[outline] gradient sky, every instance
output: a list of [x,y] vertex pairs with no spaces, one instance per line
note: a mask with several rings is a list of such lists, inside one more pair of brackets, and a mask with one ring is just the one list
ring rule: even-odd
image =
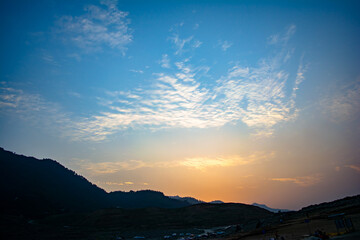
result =
[[272,207],[296,209],[304,206],[360,193],[360,5],[358,1],[263,1],[75,1],[54,0],[9,1],[0,2],[1,33],[0,104],[0,146],[20,154],[53,159],[81,174],[94,183],[108,191],[150,189],[161,191],[168,195],[190,196],[207,201],[219,199],[227,202],[264,203]]

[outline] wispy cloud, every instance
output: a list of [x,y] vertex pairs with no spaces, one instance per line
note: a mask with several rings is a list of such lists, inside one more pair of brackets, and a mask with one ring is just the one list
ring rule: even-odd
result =
[[102,50],[105,46],[114,49],[118,49],[124,54],[128,44],[132,41],[132,33],[128,26],[130,22],[127,12],[120,11],[117,7],[117,0],[100,1],[101,6],[90,5],[85,8],[86,14],[79,16],[64,16],[59,19],[58,23],[59,29],[59,33],[63,33],[65,40],[70,41],[87,51],[95,51]]
[[189,38],[183,38],[185,39],[180,38],[178,34],[175,34],[169,39],[174,43],[175,47],[175,55],[181,55],[185,50],[186,45],[189,45],[191,41],[193,38],[193,36],[187,37]]
[[180,164],[180,165],[201,170],[203,170],[210,167],[227,167],[245,165],[251,164],[259,161],[268,160],[274,157],[275,156],[275,152],[268,153],[258,152],[251,155],[245,156],[245,157],[237,155],[224,157],[211,158],[207,157],[199,157],[187,158],[183,161]]
[[77,53],[73,53],[66,55],[70,58],[72,58],[79,62],[82,60],[81,56]]
[[181,167],[185,167],[196,170],[204,170],[208,168],[217,167],[230,167],[246,165],[253,164],[257,162],[271,159],[275,157],[275,152],[265,153],[267,152],[256,152],[246,156],[234,155],[230,156],[208,157],[192,157],[174,161],[152,162],[146,162],[138,160],[134,160],[113,162],[85,163],[82,168],[95,174],[110,174],[115,173],[121,171],[131,171],[136,169],[145,168],[166,168]]
[[[130,185],[134,185],[135,183],[130,181],[124,182],[115,182],[108,181],[104,182],[98,182],[98,184],[103,184],[109,186],[121,186]],[[146,183],[142,183],[144,184],[140,184],[143,185],[149,185]]]
[[279,42],[279,37],[280,39],[279,34],[274,34],[275,35],[271,35],[269,38],[268,36],[268,44],[275,44]]
[[[27,108],[26,113],[35,116],[36,109],[40,109],[46,115],[45,119],[54,119],[54,124],[60,122],[66,129],[62,134],[78,141],[88,140],[93,141],[101,141],[113,134],[131,127],[136,129],[143,128],[155,129],[168,128],[202,128],[221,127],[227,124],[245,123],[252,131],[253,136],[271,136],[278,124],[295,119],[298,112],[295,102],[297,92],[301,83],[304,79],[305,67],[300,64],[294,78],[290,79],[290,73],[283,69],[284,60],[286,51],[281,51],[277,55],[261,60],[258,66],[244,66],[236,64],[229,68],[223,76],[211,84],[200,81],[204,76],[208,77],[209,67],[205,65],[194,66],[191,62],[191,58],[181,60],[174,63],[175,68],[170,73],[166,71],[158,73],[153,73],[154,79],[151,86],[140,86],[132,90],[124,91],[107,91],[104,97],[98,98],[100,103],[105,109],[101,112],[88,117],[76,118],[61,112],[59,107],[47,102],[38,95],[31,95],[19,90],[3,88],[3,92],[0,97],[0,106],[15,109]],[[169,67],[168,55],[164,54],[162,63],[164,68]],[[356,92],[348,94],[358,96]],[[285,85],[293,87],[287,89]]]
[[289,121],[296,117],[297,111],[295,104],[296,92],[300,84],[304,79],[304,68],[300,64],[296,77],[292,91],[287,96],[285,88],[285,84],[289,77],[289,73],[281,70],[276,59],[268,61],[264,61],[259,67],[253,68],[236,65],[228,71],[228,75],[219,80],[219,85],[217,89],[216,100],[218,95],[223,95],[224,97],[218,100],[227,107],[230,116],[236,119],[240,119],[246,124],[256,130],[256,135],[268,136],[272,134],[274,130],[274,126],[281,122]]
[[219,44],[220,46],[223,51],[227,51],[227,49],[231,47],[233,44],[233,43],[226,41],[219,41]]
[[115,132],[121,129],[125,129],[131,126],[133,127],[146,126],[153,128],[186,127],[197,127],[204,128],[212,126],[222,126],[216,116],[212,116],[212,112],[216,113],[216,105],[212,106],[203,105],[211,96],[206,89],[201,88],[199,83],[194,80],[194,70],[180,64],[177,65],[181,70],[173,76],[162,73],[158,74],[155,84],[153,89],[142,91],[134,91],[130,93],[111,93],[112,99],[107,101],[108,107],[113,111],[103,112],[103,114],[86,119],[78,124],[78,131],[74,132],[79,139],[104,140],[106,136]]
[[70,91],[69,90],[68,95],[78,98],[82,98],[82,95],[79,93],[74,91]]
[[129,71],[136,73],[138,73],[143,74],[144,72],[145,71],[141,70],[130,69]]
[[122,186],[125,184],[121,182],[117,183],[119,182],[111,182],[107,181],[109,182],[103,182],[107,185],[113,186],[112,185],[118,186]]
[[47,127],[50,132],[55,130],[51,127],[55,125],[57,126],[57,134],[64,131],[69,123],[71,123],[70,116],[63,111],[59,105],[51,102],[47,101],[38,94],[33,94],[27,93],[22,90],[8,87],[0,87],[0,105],[1,113],[5,114],[9,114],[17,117],[31,124],[43,127]]
[[291,24],[284,33],[281,34],[279,33],[272,35],[269,37],[268,38],[268,44],[272,45],[279,44],[286,44],[295,33],[296,31],[296,26],[293,24]]
[[181,22],[173,24],[170,28],[169,31],[172,32],[176,32],[183,27],[185,23],[182,21]]
[[90,163],[86,163],[83,167],[84,169],[97,174],[109,174],[117,172],[121,170],[134,170],[140,168],[149,166],[147,165],[149,164],[142,161],[136,160],[128,160],[130,161],[114,162],[110,162]]
[[[192,66],[189,58],[175,63],[177,69],[171,73],[156,73],[153,85],[145,90],[140,89],[127,92],[108,92],[109,98],[103,101],[103,105],[108,107],[109,111],[104,111],[100,114],[84,119],[79,122],[73,133],[74,139],[99,141],[116,132],[131,127],[136,128],[145,126],[152,129],[161,128],[201,128],[220,127],[226,124],[241,121],[251,128],[256,136],[272,136],[275,126],[282,122],[286,122],[296,118],[298,111],[295,104],[296,94],[302,81],[304,81],[304,74],[306,69],[301,62],[293,79],[289,78],[289,73],[281,68],[287,55],[285,51],[280,51],[280,53],[269,59],[261,59],[259,66],[244,66],[237,64],[231,67],[224,76],[217,80],[215,86],[204,85],[199,79],[211,69],[206,66]],[[293,88],[286,89],[286,83]],[[167,59],[167,54],[162,58]]]
[[273,181],[286,182],[290,182],[298,185],[304,187],[306,187],[314,185],[322,181],[322,175],[320,174],[314,174],[316,175],[298,177],[282,178],[275,178],[269,179]]
[[192,47],[195,48],[199,48],[202,44],[202,42],[198,40],[197,40],[193,43]]
[[360,79],[347,85],[337,88],[334,93],[328,94],[332,96],[325,97],[321,104],[323,112],[325,115],[329,116],[330,120],[337,122],[341,122],[354,120],[359,115],[360,111]]
[[43,61],[47,63],[48,64],[55,66],[60,66],[60,64],[56,61],[54,57],[48,53],[44,52],[43,51],[42,57]]
[[360,173],[360,166],[356,165],[346,165],[346,167],[350,168]]
[[162,58],[159,62],[161,65],[161,67],[166,68],[170,68],[170,60],[167,54],[163,54],[162,57]]

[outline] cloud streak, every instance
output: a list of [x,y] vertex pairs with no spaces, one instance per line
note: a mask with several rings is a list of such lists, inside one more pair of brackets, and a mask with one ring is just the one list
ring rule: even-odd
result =
[[162,58],[159,62],[161,65],[161,67],[166,68],[170,68],[170,60],[167,54],[163,54],[162,57]]
[[330,117],[331,121],[340,123],[341,122],[351,121],[355,119],[359,115],[360,111],[360,79],[348,85],[337,88],[336,92],[331,94],[331,96],[325,98],[322,102],[321,106],[324,114]]
[[275,178],[269,179],[273,181],[284,182],[288,182],[293,183],[302,187],[306,187],[314,185],[322,181],[322,176],[319,174],[315,174],[317,175],[305,176],[300,177],[282,178]]
[[185,50],[186,46],[190,44],[190,43],[193,39],[193,36],[187,37],[189,38],[183,38],[185,39],[180,38],[178,34],[174,34],[170,39],[174,44],[176,51],[175,50],[175,55],[181,55]]
[[291,37],[295,34],[296,30],[296,26],[293,24],[291,24],[283,34],[277,34],[271,35],[268,39],[268,44],[272,45],[279,44],[287,44]]
[[146,162],[139,160],[135,160],[112,162],[88,163],[82,166],[82,168],[95,174],[110,174],[115,173],[121,171],[131,171],[142,168],[164,168],[185,167],[190,169],[203,171],[209,168],[218,167],[228,167],[241,166],[253,164],[257,162],[271,159],[275,157],[275,152],[256,152],[246,156],[234,155],[230,156],[208,157],[191,157],[180,160],[173,161],[153,162]]
[[233,44],[231,42],[225,41],[220,41],[220,43],[219,44],[221,48],[224,52],[227,51],[228,47],[229,49]]
[[228,115],[235,119],[239,119],[247,125],[256,130],[256,135],[264,135],[268,136],[273,133],[275,125],[281,122],[285,122],[295,118],[297,111],[295,104],[296,92],[300,84],[304,79],[304,68],[300,65],[294,82],[294,86],[290,94],[286,95],[285,85],[289,78],[289,74],[278,67],[277,58],[267,61],[263,61],[259,67],[255,68],[245,67],[238,65],[228,70],[228,75],[219,80],[219,87],[216,89],[217,95],[224,96],[218,100],[225,106],[228,111]]
[[[144,127],[152,129],[167,128],[203,128],[220,127],[226,124],[234,124],[240,121],[244,123],[253,130],[253,135],[260,136],[271,136],[274,132],[276,126],[280,123],[290,121],[296,118],[298,111],[295,104],[296,94],[300,85],[305,79],[304,75],[306,68],[300,63],[294,77],[290,80],[290,74],[282,69],[284,59],[289,57],[285,51],[281,51],[272,58],[261,60],[259,66],[253,67],[236,64],[231,67],[224,76],[220,77],[214,85],[205,84],[200,80],[211,69],[206,66],[191,66],[189,58],[175,63],[176,68],[172,73],[164,72],[156,73],[153,85],[144,90],[140,89],[126,92],[108,92],[108,97],[103,101],[109,109],[100,114],[84,119],[78,123],[73,135],[74,140],[87,140],[100,141],[106,139],[108,135],[129,128],[140,128]],[[184,44],[193,38],[184,41],[176,40],[174,44],[179,47],[175,54],[182,50]],[[162,64],[165,68],[169,67],[167,55],[163,55]],[[293,34],[292,26],[283,37],[287,40],[287,36]],[[293,87],[287,89],[286,84]]]
[[37,126],[46,127],[48,131],[54,131],[54,128],[51,126],[57,125],[56,134],[60,133],[59,132],[65,136],[68,128],[72,121],[69,114],[65,113],[59,105],[55,103],[49,102],[37,94],[31,94],[27,93],[20,89],[16,89],[8,87],[0,87],[0,105],[1,113],[6,114],[13,115],[25,121]]
[[63,16],[58,20],[59,33],[63,33],[65,40],[75,43],[79,47],[84,49],[89,52],[102,50],[104,46],[119,50],[124,54],[129,43],[132,42],[132,33],[128,26],[130,22],[127,12],[120,11],[117,7],[117,1],[112,1],[101,1],[101,6],[90,5],[84,8],[86,14],[79,16]]
[[[165,72],[153,73],[154,79],[152,85],[125,91],[107,91],[105,97],[100,98],[100,104],[106,109],[101,112],[88,117],[76,118],[70,118],[69,114],[62,113],[59,107],[54,104],[48,103],[37,95],[30,95],[20,90],[3,88],[3,92],[0,97],[0,106],[23,111],[32,116],[39,109],[48,115],[44,119],[53,119],[54,123],[61,123],[61,133],[75,141],[100,141],[117,132],[130,128],[138,129],[145,128],[151,129],[176,128],[206,128],[221,127],[227,124],[235,124],[242,122],[250,128],[254,136],[271,136],[274,132],[277,125],[295,119],[298,111],[295,104],[296,94],[300,85],[304,80],[305,67],[300,64],[294,78],[290,79],[290,73],[283,70],[284,59],[288,57],[284,50],[270,59],[262,59],[258,66],[243,66],[239,64],[235,64],[227,70],[225,74],[211,83],[202,81],[203,77],[207,77],[211,67],[204,65],[195,66],[191,64],[191,58],[174,62],[175,67],[170,73],[167,69],[169,65],[168,54],[163,55],[162,66]],[[174,54],[181,50],[187,41],[177,40],[174,45],[181,47]],[[289,35],[293,31],[288,30],[285,35]],[[116,6],[106,5],[112,9]],[[286,84],[293,87],[286,88]],[[106,19],[107,15],[102,18]]]
[[350,168],[358,172],[359,174],[360,172],[360,166],[356,165],[346,165],[346,167]]
[[206,168],[213,167],[230,167],[235,166],[248,165],[254,163],[258,161],[268,160],[274,157],[275,156],[275,152],[267,153],[262,153],[258,152],[251,155],[244,157],[236,155],[232,156],[224,157],[211,158],[207,157],[201,157],[187,158],[183,161],[180,164],[180,165],[200,170],[205,170]]

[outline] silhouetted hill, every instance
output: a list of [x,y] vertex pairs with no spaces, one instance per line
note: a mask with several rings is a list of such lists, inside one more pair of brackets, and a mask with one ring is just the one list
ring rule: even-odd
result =
[[284,209],[277,209],[271,208],[267,206],[264,204],[253,203],[252,205],[255,206],[262,208],[274,213],[283,212],[288,212],[292,210]]
[[43,215],[69,211],[79,211],[96,209],[110,207],[133,208],[154,207],[162,207],[166,208],[181,207],[189,205],[181,201],[168,198],[161,193],[148,190],[135,192],[116,192],[108,193],[90,182],[85,178],[66,168],[54,160],[48,159],[39,160],[35,158],[18,155],[0,148],[0,180],[1,202],[0,211],[5,213],[22,214],[30,216],[39,216]]
[[350,208],[350,209],[355,206],[360,206],[360,195],[355,195],[357,196],[350,196],[337,200],[330,202],[325,202],[318,204],[311,205],[303,208],[298,212],[321,212],[325,211],[330,208],[333,209],[337,209]]
[[199,232],[201,228],[233,225],[234,230],[239,223],[248,234],[261,233],[262,226],[275,226],[284,221],[288,224],[303,224],[305,216],[313,221],[328,219],[328,214],[360,214],[360,195],[349,197],[328,203],[309,206],[297,212],[288,212],[275,214],[256,206],[232,203],[221,203],[217,204],[203,203],[188,206],[188,201],[181,201],[167,197],[162,193],[149,190],[124,192],[119,191],[108,193],[101,189],[73,171],[66,168],[57,162],[49,159],[39,160],[35,158],[18,155],[0,148],[0,239],[114,239],[120,233],[128,237],[139,236],[138,233],[143,233],[147,236],[156,236],[162,239],[164,235],[176,231],[187,232],[190,228],[191,232]]
[[208,203],[212,204],[224,204],[224,202],[220,200],[215,200]]
[[140,191],[133,191],[127,192],[117,191],[109,193],[109,198],[113,206],[125,208],[146,208],[150,207],[165,208],[175,208],[189,206],[189,203],[173,199],[167,197],[161,192],[154,191],[150,190],[142,190]]
[[84,210],[98,208],[106,206],[106,192],[73,171],[66,168],[54,160],[46,159],[40,160],[30,157],[15,154],[0,148],[0,187],[2,194],[0,207],[2,212],[17,212],[28,215],[41,215],[55,212],[73,210]]
[[91,229],[94,231],[106,231],[114,229],[123,233],[138,233],[144,231],[156,231],[158,230],[165,231],[181,229],[207,228],[252,222],[256,224],[259,220],[273,216],[273,213],[258,207],[244,204],[234,203],[216,204],[203,203],[181,208],[157,208],[135,209],[103,209],[92,212],[88,214],[67,214],[52,216],[42,220],[38,223],[55,226],[53,225],[61,226],[66,225],[75,228]]
[[224,202],[220,200],[215,200],[210,202],[206,202],[190,197],[171,196],[168,197],[170,198],[186,202],[190,204],[191,205],[199,204],[203,203],[216,204],[224,204]]
[[187,197],[173,196],[167,196],[170,198],[186,202],[191,205],[203,203],[205,202],[191,197]]

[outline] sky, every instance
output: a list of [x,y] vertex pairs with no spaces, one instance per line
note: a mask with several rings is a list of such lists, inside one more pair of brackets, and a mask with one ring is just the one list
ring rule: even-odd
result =
[[360,193],[360,14],[359,1],[178,1],[125,1],[15,0],[0,2],[1,33],[0,78],[0,146],[16,153],[39,158],[51,158],[82,175],[106,191],[151,189],[161,191],[166,195],[191,196],[205,201],[220,200],[225,202],[262,203],[278,208],[299,209],[305,206]]

